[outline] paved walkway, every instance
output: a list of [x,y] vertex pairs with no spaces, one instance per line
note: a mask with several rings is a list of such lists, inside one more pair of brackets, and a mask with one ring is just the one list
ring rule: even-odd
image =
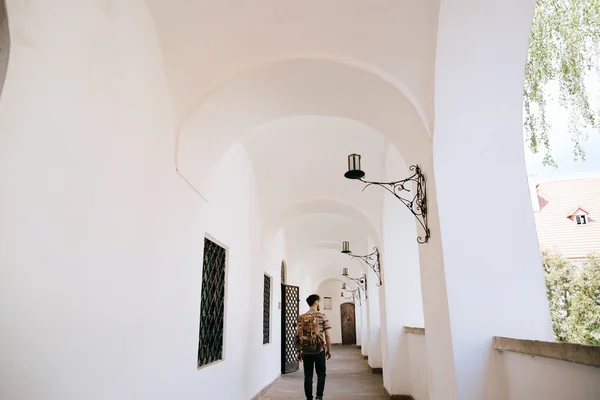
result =
[[[332,350],[332,357],[327,364],[327,373],[324,400],[381,400],[385,399],[383,387],[382,375],[371,373],[367,363],[356,346],[334,346]],[[294,400],[305,400],[303,392],[303,371],[301,366],[299,371],[282,376],[261,400],[281,399]],[[316,387],[316,374],[313,382]]]

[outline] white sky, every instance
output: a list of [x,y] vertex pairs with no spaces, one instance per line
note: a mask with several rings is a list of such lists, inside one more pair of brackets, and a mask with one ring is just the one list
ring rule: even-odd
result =
[[[600,132],[594,131],[589,133],[590,138],[584,145],[587,154],[586,161],[574,161],[573,146],[571,135],[568,131],[568,112],[561,107],[558,101],[557,85],[553,84],[550,90],[553,95],[553,100],[548,102],[547,115],[552,126],[550,137],[552,153],[559,168],[542,166],[543,151],[534,155],[526,144],[525,149],[527,169],[530,182],[579,178],[587,176],[600,176]],[[589,79],[587,83],[592,96],[591,102],[596,107],[600,106],[600,85],[598,79]]]

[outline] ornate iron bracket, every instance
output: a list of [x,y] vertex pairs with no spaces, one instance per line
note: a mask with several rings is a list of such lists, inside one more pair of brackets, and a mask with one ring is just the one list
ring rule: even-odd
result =
[[[360,289],[358,288],[353,290],[345,289],[342,288],[341,296],[342,298],[347,300],[351,300],[355,303],[357,299],[360,305],[361,303]],[[345,296],[345,292],[351,294],[347,297]]]
[[[348,274],[348,268],[343,268],[342,276],[343,276],[349,280],[354,281],[356,284],[358,288],[357,290],[361,289],[364,293],[365,295],[365,299],[367,299],[367,276],[364,272],[361,277],[357,278],[350,277]],[[346,290],[348,289],[344,289],[342,290]]]
[[353,278],[349,276],[346,276],[346,278],[355,282],[359,289],[360,288],[366,295],[367,287],[367,278],[366,274],[362,273],[364,274],[360,277],[358,278]]
[[[370,186],[375,185],[382,187],[401,201],[415,217],[424,230],[424,236],[418,236],[416,241],[420,244],[427,243],[430,237],[430,231],[427,220],[427,207],[426,180],[418,165],[410,165],[409,170],[415,172],[406,179],[390,182],[386,182],[368,181],[364,179],[365,173],[361,170],[360,163],[361,156],[357,154],[351,154],[348,158],[348,171],[345,175],[346,178],[351,179],[358,180],[366,184],[363,191]],[[414,197],[406,196],[411,194],[413,183],[415,186]]]
[[382,285],[381,273],[380,262],[380,254],[378,248],[374,246],[374,250],[372,253],[362,256],[356,255],[351,253],[349,249],[349,242],[344,241],[342,246],[343,248],[342,253],[349,255],[352,259],[356,258],[360,259],[366,263],[374,272],[378,278],[379,282],[375,285],[378,287]]

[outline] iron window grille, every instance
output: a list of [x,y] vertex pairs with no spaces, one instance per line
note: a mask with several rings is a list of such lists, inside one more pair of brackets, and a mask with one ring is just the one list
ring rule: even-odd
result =
[[206,237],[204,243],[204,250],[200,315],[198,358],[197,367],[199,368],[223,359],[225,280],[226,258],[226,250]]
[[298,369],[297,362],[297,352],[295,346],[295,335],[298,323],[299,309],[299,287],[284,285],[282,294],[283,300],[282,331],[283,336],[282,338],[283,360],[284,367],[283,372],[284,373],[292,372]]
[[264,275],[263,308],[263,344],[267,344],[270,343],[270,321],[271,299],[271,278],[266,274]]

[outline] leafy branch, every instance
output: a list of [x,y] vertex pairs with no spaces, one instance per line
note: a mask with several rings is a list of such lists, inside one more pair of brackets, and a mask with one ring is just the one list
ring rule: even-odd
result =
[[590,95],[586,83],[592,72],[600,74],[599,61],[600,55],[600,0],[537,0],[526,67],[524,91],[524,107],[525,115],[524,124],[527,143],[533,152],[538,153],[542,148],[544,152],[543,165],[558,166],[552,156],[549,134],[551,126],[548,120],[547,109],[549,99],[548,83],[552,81],[558,82],[560,105],[569,111],[569,130],[573,143],[573,153],[575,160],[586,158],[584,143],[588,138],[589,129],[600,131],[600,109],[594,109],[590,103]]

